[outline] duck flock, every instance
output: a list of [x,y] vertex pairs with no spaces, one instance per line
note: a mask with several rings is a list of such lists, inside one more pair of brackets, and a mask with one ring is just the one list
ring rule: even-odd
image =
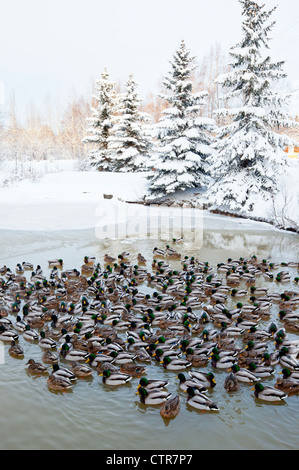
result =
[[[252,396],[258,399],[275,402],[287,400],[288,396],[299,392],[299,262],[275,263],[265,259],[260,260],[254,255],[249,258],[229,259],[214,266],[190,256],[182,256],[174,245],[154,249],[150,260],[146,260],[140,252],[135,258],[125,251],[115,257],[104,255],[102,264],[93,257],[84,256],[80,269],[64,269],[63,259],[49,260],[46,275],[40,265],[35,266],[27,262],[19,263],[13,270],[6,266],[0,267],[0,338],[11,357],[24,358],[23,341],[40,346],[40,362],[28,356],[25,362],[29,374],[45,375],[49,389],[59,392],[74,389],[77,379],[99,374],[104,385],[117,387],[135,380],[137,394],[144,405],[159,405],[163,418],[174,418],[180,410],[181,393],[172,396],[167,389],[169,374],[161,378],[161,370],[174,371],[178,390],[186,391],[186,401],[189,406],[201,410],[217,411],[222,407],[213,401],[210,393],[217,384],[217,373],[225,372],[224,388],[229,393],[235,392],[242,386],[252,385]],[[152,376],[157,366],[160,377],[148,376],[149,365]],[[269,377],[275,380],[273,387],[266,384]]]

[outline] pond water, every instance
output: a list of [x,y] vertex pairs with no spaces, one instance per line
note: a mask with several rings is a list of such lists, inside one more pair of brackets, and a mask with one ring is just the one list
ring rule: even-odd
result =
[[[26,363],[30,357],[40,361],[42,349],[36,344],[29,344],[20,336],[20,342],[25,352],[25,359],[14,359],[8,353],[9,345],[5,344],[5,361],[0,366],[0,386],[1,402],[0,425],[0,449],[89,449],[108,450],[165,449],[297,449],[299,444],[298,425],[299,395],[290,396],[282,404],[269,404],[255,399],[250,385],[242,384],[238,392],[227,393],[222,385],[228,371],[216,371],[216,387],[207,394],[219,405],[219,411],[213,413],[196,411],[187,405],[186,394],[178,389],[177,372],[165,371],[159,363],[148,364],[146,375],[150,378],[168,377],[168,391],[181,396],[181,407],[179,415],[173,420],[166,421],[160,416],[159,407],[142,405],[136,393],[139,378],[135,378],[127,385],[113,388],[103,385],[101,377],[95,371],[90,379],[78,379],[72,390],[66,393],[51,392],[48,388],[45,377],[33,377],[26,372]],[[136,256],[140,251],[148,260],[147,268],[151,270],[152,251],[155,246],[165,247],[165,240],[146,239],[140,240],[97,240],[94,230],[55,232],[34,232],[1,230],[0,235],[0,266],[5,264],[13,270],[18,262],[27,261],[40,265],[48,275],[48,259],[63,258],[65,269],[82,267],[84,255],[95,256],[101,264],[105,253],[115,256],[122,251],[130,251],[130,258],[135,264]],[[265,231],[204,230],[202,240],[177,244],[176,249],[181,253],[208,262],[212,266],[231,258],[248,257],[254,254],[260,259],[265,258],[275,262],[299,261],[299,247],[298,236],[273,230]],[[294,282],[282,287],[268,281],[267,286],[270,291],[281,292],[281,289],[299,289]],[[266,384],[274,385],[280,367],[277,365],[277,372],[273,378],[265,379]],[[298,273],[297,269],[287,268],[293,279]],[[273,306],[273,318],[277,312],[277,306]],[[137,286],[142,293],[143,286]],[[270,323],[268,319],[261,326]]]

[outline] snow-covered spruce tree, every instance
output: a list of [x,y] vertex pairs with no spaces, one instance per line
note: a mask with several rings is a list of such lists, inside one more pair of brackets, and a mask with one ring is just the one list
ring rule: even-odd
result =
[[210,134],[215,125],[213,120],[199,116],[204,99],[207,95],[207,92],[192,93],[192,87],[191,74],[195,67],[194,60],[186,46],[183,39],[178,49],[175,53],[171,62],[171,70],[164,79],[164,84],[167,93],[161,97],[167,101],[168,107],[163,111],[163,115],[157,124],[155,156],[153,160],[154,169],[149,176],[150,183],[149,194],[145,199],[150,202],[157,200],[171,193],[193,187],[205,187],[209,180],[206,159],[210,152],[211,139]]
[[90,164],[95,167],[100,171],[111,171],[112,167],[112,153],[108,145],[109,138],[112,132],[113,124],[113,119],[115,112],[115,103],[116,99],[115,84],[109,80],[109,75],[105,67],[100,79],[96,80],[95,85],[95,90],[94,99],[97,105],[98,106],[92,108],[92,116],[86,120],[88,121],[87,135],[83,140],[83,142],[93,145],[89,155]]
[[131,72],[127,81],[125,91],[119,97],[116,114],[114,118],[114,129],[113,133],[109,138],[109,149],[113,154],[113,170],[121,172],[132,171],[146,171],[148,166],[147,161],[151,152],[152,142],[149,125],[151,118],[149,114],[140,111],[140,104],[141,100],[137,91],[137,85]]
[[256,203],[269,199],[278,189],[278,181],[279,175],[287,164],[285,154],[283,150],[289,138],[276,132],[275,129],[289,125],[290,123],[285,111],[288,98],[274,89],[278,80],[286,77],[282,69],[284,62],[272,62],[268,54],[269,44],[269,34],[275,23],[268,20],[277,7],[269,11],[265,11],[265,5],[258,0],[239,0],[242,7],[242,23],[243,39],[235,46],[230,49],[231,60],[231,72],[221,76],[216,80],[230,91],[224,98],[233,106],[229,109],[218,109],[218,114],[224,116],[230,116],[230,123],[220,129],[213,145],[215,151],[212,163],[212,173],[215,182],[209,189],[206,196],[211,207],[240,214],[248,214],[253,210]]

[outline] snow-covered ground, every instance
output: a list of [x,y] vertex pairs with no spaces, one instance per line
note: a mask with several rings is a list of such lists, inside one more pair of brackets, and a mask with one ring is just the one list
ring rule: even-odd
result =
[[[23,174],[28,176],[21,179],[12,181],[12,171],[14,163],[4,163],[0,169],[0,228],[14,230],[68,230],[94,228],[98,231],[98,235],[114,238],[121,235],[122,227],[126,226],[131,236],[135,231],[148,230],[149,221],[152,229],[156,230],[162,226],[176,228],[178,233],[181,227],[230,230],[266,230],[274,228],[266,223],[246,219],[213,214],[200,209],[203,196],[195,190],[185,192],[171,198],[172,206],[147,206],[140,204],[133,204],[140,202],[147,191],[149,184],[145,173],[114,173],[80,170],[76,161],[66,160],[57,161],[29,162],[27,170],[23,168]],[[298,202],[299,198],[299,161],[292,161],[282,183],[282,189],[272,204],[257,204],[255,212],[250,216],[274,223],[276,219],[288,229],[289,219],[299,226]],[[110,199],[104,198],[104,195],[112,195]],[[118,226],[118,233],[114,232]]]

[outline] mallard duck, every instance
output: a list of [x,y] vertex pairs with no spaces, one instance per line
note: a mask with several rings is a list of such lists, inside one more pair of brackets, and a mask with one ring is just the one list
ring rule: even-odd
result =
[[256,382],[254,389],[253,388],[255,397],[261,400],[267,401],[270,402],[275,402],[284,400],[288,396],[284,391],[276,389],[276,388],[268,386],[265,386],[259,382],[257,384]]
[[165,356],[167,357],[164,357],[162,363],[163,363],[163,367],[168,370],[180,370],[185,369],[192,366],[192,363],[184,359],[176,358],[170,358],[169,356]]
[[281,390],[285,392],[289,395],[299,392],[299,380],[289,377],[290,378],[282,377],[278,377],[274,386],[277,389]]
[[140,389],[138,388],[142,387],[148,390],[164,388],[170,383],[166,380],[160,379],[149,379],[145,377],[142,377],[140,380],[137,388]]
[[22,318],[18,315],[15,322],[14,327],[17,331],[22,332],[24,332],[26,328],[27,324]]
[[202,339],[205,341],[211,341],[215,340],[215,339],[219,333],[220,332],[216,329],[214,329],[208,330],[206,329],[202,331]]
[[29,359],[29,360],[26,365],[28,365],[28,369],[27,367],[28,372],[32,373],[33,374],[48,374],[48,370],[47,367],[40,363],[35,361],[34,359]]
[[51,350],[45,350],[45,351],[42,357],[42,361],[45,363],[50,364],[56,363],[59,361],[59,357],[58,353]]
[[237,364],[233,364],[231,368],[232,371],[239,382],[250,383],[257,382],[261,379],[254,374],[254,373],[249,370],[244,368],[239,368],[241,367]]
[[203,367],[207,365],[209,361],[209,349],[205,348],[194,349],[192,348],[187,348],[186,353],[185,359],[190,362],[191,362],[194,367]]
[[145,373],[146,369],[144,366],[132,363],[127,363],[129,364],[121,364],[119,368],[120,371],[124,373],[126,373],[132,376],[132,377],[141,376],[139,375]]
[[117,365],[124,364],[133,363],[137,356],[136,354],[125,352],[112,351],[109,355],[114,359],[114,363]]
[[57,347],[56,341],[49,337],[46,337],[46,335],[44,331],[41,331],[40,334],[40,339],[38,343],[41,348],[46,349],[53,349]]
[[30,325],[27,324],[25,330],[23,334],[23,338],[26,340],[31,341],[37,341],[39,338],[38,332],[33,329],[31,329]]
[[73,384],[72,383],[68,378],[64,377],[59,377],[52,374],[48,378],[47,382],[48,386],[51,390],[60,391],[66,391],[72,389]]
[[248,366],[249,370],[253,372],[259,379],[269,377],[273,375],[275,371],[275,370],[273,367],[269,366],[260,365],[253,362],[250,362]]
[[19,337],[17,333],[14,331],[10,329],[7,329],[4,325],[0,325],[0,340],[4,342],[18,341]]
[[181,259],[181,254],[179,253],[168,245],[167,244],[165,251],[165,256],[172,259],[179,260]]
[[11,341],[11,344],[8,350],[9,354],[13,357],[24,357],[24,351],[22,347],[14,341]]
[[84,259],[83,260],[85,264],[92,264],[96,263],[96,258],[91,256],[84,256]]
[[168,398],[162,405],[160,409],[160,415],[165,419],[171,419],[175,418],[178,414],[180,410],[180,397],[181,396],[177,395],[176,396],[172,398]]
[[224,387],[226,391],[232,392],[237,391],[239,388],[239,382],[235,374],[231,372],[226,377],[224,381]]
[[96,367],[96,368],[103,363],[112,363],[114,362],[114,358],[112,356],[104,354],[100,352],[98,354],[92,353],[88,353],[86,358],[86,362],[90,364],[91,367]]
[[283,368],[285,368],[293,370],[299,370],[299,363],[297,359],[289,353],[289,349],[284,346],[280,349],[279,354],[279,361]]
[[268,345],[263,342],[256,342],[251,340],[249,341],[248,341],[246,346],[245,347],[245,351],[252,352],[253,352],[258,355],[263,355],[268,347]]
[[138,253],[137,258],[138,263],[141,264],[145,264],[146,262],[146,258],[140,253]]
[[102,374],[98,374],[103,376],[103,383],[110,386],[117,386],[126,384],[132,380],[132,376],[128,374],[119,372],[119,371],[114,372],[108,369],[105,369]]
[[53,375],[57,376],[55,377],[60,377],[69,379],[71,381],[75,381],[76,379],[76,377],[74,373],[68,369],[59,365],[58,363],[54,363],[52,369],[53,369],[52,374]]
[[88,359],[89,355],[90,354],[85,351],[83,351],[78,349],[74,349],[71,347],[66,343],[64,343],[61,348],[60,353],[65,360],[67,361],[76,362],[85,361]]
[[156,247],[154,247],[153,251],[153,255],[156,257],[162,257],[164,258],[166,254],[165,255],[165,251]]
[[188,348],[195,348],[202,345],[203,343],[203,339],[201,338],[193,338],[189,337],[191,338],[184,338],[179,342],[179,346],[184,353],[187,349]]
[[205,395],[196,391],[194,388],[190,387],[187,390],[188,395],[187,402],[188,405],[196,409],[203,410],[214,411],[218,411],[219,409],[216,403],[215,403],[211,400]]
[[63,260],[61,259],[52,259],[54,260],[49,260],[48,262],[48,266],[51,267],[59,267],[63,266]]
[[213,373],[211,372],[205,372],[199,371],[195,369],[191,369],[189,372],[190,377],[197,380],[199,382],[206,388],[214,388],[216,384],[215,377]]
[[84,364],[78,364],[75,362],[71,364],[71,369],[75,376],[79,378],[83,378],[91,376],[93,372],[92,368]]
[[20,263],[17,263],[16,268],[15,267],[16,274],[23,274],[24,272],[24,270]]
[[158,362],[162,363],[164,359],[164,358],[168,356],[171,359],[178,358],[178,351],[172,349],[166,348],[156,348],[153,354],[152,355]]
[[104,262],[108,264],[114,263],[116,260],[117,259],[113,257],[108,255],[109,254],[105,254],[104,258]]
[[221,357],[217,354],[213,354],[211,358],[211,363],[213,367],[221,369],[230,369],[236,362],[236,358],[232,356],[225,356]]
[[171,393],[161,389],[153,389],[149,390],[142,387],[140,387],[137,392],[140,396],[140,399],[141,403],[148,405],[158,405],[162,404],[168,400],[171,396]]
[[179,388],[184,391],[186,392],[188,388],[188,387],[192,387],[198,391],[202,393],[206,392],[207,388],[203,386],[201,382],[197,381],[194,377],[194,379],[187,379],[183,373],[179,373],[178,376],[179,382]]
[[283,368],[280,374],[282,374],[285,379],[290,378],[294,379],[299,381],[299,371],[291,370],[287,368]]
[[33,270],[34,268],[33,264],[29,262],[22,262],[22,266],[23,270]]

